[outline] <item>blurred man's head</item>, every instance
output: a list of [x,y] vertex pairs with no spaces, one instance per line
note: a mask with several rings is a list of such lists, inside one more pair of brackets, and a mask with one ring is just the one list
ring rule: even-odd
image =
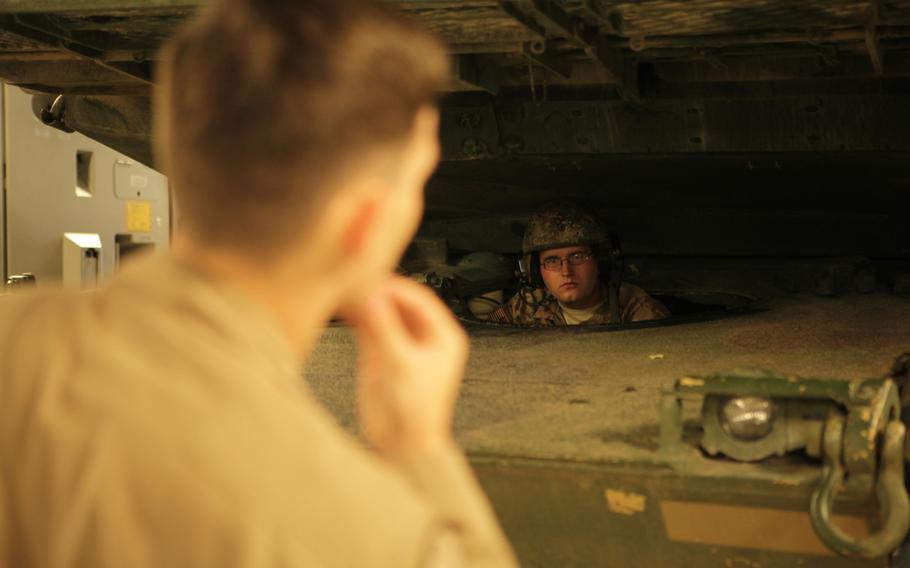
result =
[[571,203],[557,202],[542,207],[531,218],[524,235],[522,247],[532,284],[543,286],[563,305],[570,308],[581,309],[593,307],[602,301],[604,297],[601,285],[596,249],[606,241],[606,232],[601,222],[592,214]]
[[391,268],[413,234],[422,213],[422,189],[438,158],[436,99],[448,79],[448,60],[441,45],[424,31],[379,2],[363,0],[220,0],[170,42],[165,51],[158,123],[159,155],[174,186],[181,230],[196,244],[241,255],[252,262],[266,263],[292,255],[305,242],[318,243],[327,257],[313,260],[315,273],[344,268],[359,271],[365,282]]

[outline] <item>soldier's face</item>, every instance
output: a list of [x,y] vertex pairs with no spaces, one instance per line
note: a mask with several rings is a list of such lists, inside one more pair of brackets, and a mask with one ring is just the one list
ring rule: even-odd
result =
[[[569,258],[577,253],[592,253],[589,246],[571,246],[540,251],[540,269],[543,280],[547,288],[559,302],[570,308],[583,309],[591,307],[600,302],[602,294],[600,289],[598,268],[596,260],[592,255],[585,261],[578,264],[569,263]],[[551,259],[549,264],[556,264],[552,259],[559,259],[559,270],[548,270],[544,268],[544,264],[547,259]]]

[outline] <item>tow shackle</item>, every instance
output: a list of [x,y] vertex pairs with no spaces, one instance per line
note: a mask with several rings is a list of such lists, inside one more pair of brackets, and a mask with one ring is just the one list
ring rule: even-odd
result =
[[882,523],[879,531],[859,540],[846,534],[833,523],[832,514],[835,498],[844,481],[843,449],[844,417],[839,414],[831,414],[825,424],[823,438],[823,450],[824,460],[820,482],[811,495],[810,518],[813,528],[820,540],[837,553],[847,557],[868,559],[881,557],[888,554],[900,545],[910,527],[910,503],[904,483],[904,454],[905,426],[898,420],[892,420],[885,426],[878,479],[876,483],[876,492]]

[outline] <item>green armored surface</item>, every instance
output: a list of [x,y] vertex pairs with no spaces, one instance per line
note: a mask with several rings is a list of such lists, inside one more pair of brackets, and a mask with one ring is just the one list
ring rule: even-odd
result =
[[[896,356],[910,344],[910,301],[894,304],[888,296],[872,295],[860,299],[838,300],[801,296],[775,300],[768,311],[703,323],[620,331],[540,330],[533,332],[495,328],[472,327],[472,354],[456,421],[458,439],[466,448],[525,566],[606,566],[617,562],[631,566],[890,566],[886,551],[873,560],[862,547],[845,551],[851,558],[840,556],[817,535],[810,512],[813,494],[819,490],[828,459],[821,444],[826,423],[834,417],[849,423],[841,437],[850,476],[828,517],[856,543],[882,532],[885,520],[875,499],[882,470],[877,454],[883,450],[886,426],[893,420],[898,404],[895,384],[882,378]],[[352,382],[354,356],[352,340],[344,326],[328,329],[307,373],[309,385],[347,427],[355,428]],[[770,401],[775,408],[768,421],[774,428],[739,440],[703,409],[732,398],[750,397]],[[772,362],[781,374],[739,370],[718,375],[716,370],[766,366]],[[890,503],[897,508],[902,488],[899,482]]]

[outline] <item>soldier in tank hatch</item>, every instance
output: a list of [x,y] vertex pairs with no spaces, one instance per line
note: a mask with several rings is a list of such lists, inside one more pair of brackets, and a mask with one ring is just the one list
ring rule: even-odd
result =
[[487,319],[492,322],[534,326],[626,323],[667,318],[670,314],[666,307],[639,287],[618,280],[619,270],[608,262],[608,249],[611,245],[607,232],[599,219],[572,203],[560,202],[547,205],[533,215],[525,232],[522,245],[522,271],[527,284],[505,304],[490,314]]

